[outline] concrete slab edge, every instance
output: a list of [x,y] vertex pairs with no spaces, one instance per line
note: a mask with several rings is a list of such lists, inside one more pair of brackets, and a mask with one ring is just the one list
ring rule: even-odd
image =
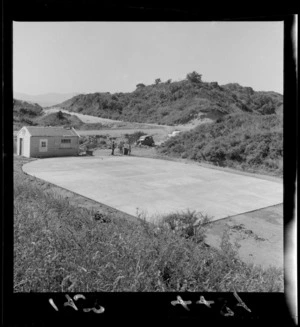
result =
[[271,208],[278,205],[283,204],[283,202],[279,202],[281,203],[274,204],[270,206],[258,208],[258,209],[248,211],[240,213],[235,215],[229,216],[223,218],[219,218],[219,219],[207,222],[206,225],[207,225],[227,219],[234,218],[238,216],[254,212],[264,209],[269,208]]
[[80,194],[65,188],[52,183],[48,181],[41,178],[39,178],[33,175],[31,175],[27,173],[23,170],[23,166],[22,165],[22,170],[24,174],[30,176],[47,183],[48,184],[53,186],[54,187],[59,188],[66,191],[78,196],[79,196],[92,202],[96,204],[109,209],[114,212],[117,212],[125,216],[123,218],[134,222],[138,222],[142,219],[139,218],[124,212],[115,208],[102,203],[94,200],[88,197],[84,196]]

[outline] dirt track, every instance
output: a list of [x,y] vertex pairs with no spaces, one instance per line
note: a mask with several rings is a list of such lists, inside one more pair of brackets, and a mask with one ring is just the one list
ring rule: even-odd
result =
[[91,123],[89,124],[97,123],[101,123],[108,126],[116,126],[116,127],[120,126],[135,128],[172,128],[176,129],[172,126],[156,124],[141,123],[125,122],[123,121],[104,118],[88,115],[77,113],[62,109],[59,107],[54,107],[50,109],[44,109],[44,115],[48,115],[48,114],[60,111],[64,113],[65,113],[77,116],[83,123]]

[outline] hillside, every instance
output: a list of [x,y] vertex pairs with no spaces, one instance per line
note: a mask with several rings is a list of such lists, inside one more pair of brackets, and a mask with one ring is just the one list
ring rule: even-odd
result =
[[270,114],[272,115],[263,116],[256,114],[231,114],[217,120],[211,124],[204,124],[184,133],[182,133],[168,140],[158,149],[161,154],[176,157],[186,158],[201,162],[209,162],[219,166],[224,166],[236,168],[249,171],[253,171],[274,174],[272,175],[282,176],[283,170],[283,122],[282,115]]
[[[13,118],[14,130],[18,130],[25,126],[72,126],[79,129],[85,127],[89,128],[91,126],[85,126],[90,124],[84,124],[79,118],[74,115],[69,114],[60,112],[52,113],[48,115],[44,115],[43,108],[37,104],[30,103],[25,101],[19,100],[14,99],[13,108]],[[99,128],[103,126],[101,124],[92,124],[95,129],[95,125]]]
[[[210,83],[206,82],[202,82],[200,78],[193,80],[190,76],[187,79],[177,82],[168,81],[164,83],[157,81],[156,84],[146,86],[142,83],[138,84],[136,90],[130,93],[97,93],[81,95],[76,96],[58,105],[60,107],[67,110],[100,117],[133,122],[156,123],[168,125],[186,124],[196,118],[202,119],[206,118],[210,118],[214,120],[227,114],[243,112],[256,113],[262,115],[272,114],[282,111],[283,96],[275,92],[255,92],[252,88],[240,86],[239,84],[229,84],[220,86],[215,82]],[[187,75],[197,74],[195,72]]]
[[56,113],[51,113],[51,114],[40,117],[38,117],[35,121],[36,124],[40,126],[72,126],[76,128],[80,128],[83,124],[81,120],[77,117],[74,115],[58,112]]
[[36,125],[36,123],[34,122],[36,118],[41,117],[43,110],[43,108],[36,103],[30,103],[20,100],[18,100],[14,99],[13,104],[13,120],[14,130],[17,130],[21,128],[25,125]]

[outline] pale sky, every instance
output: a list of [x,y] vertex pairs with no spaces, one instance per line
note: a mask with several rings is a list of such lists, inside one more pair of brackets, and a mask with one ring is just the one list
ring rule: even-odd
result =
[[202,75],[203,81],[211,82],[216,80],[219,84],[234,83],[251,87],[257,91],[275,91],[283,94],[283,22],[13,22],[13,69],[14,91],[35,95],[54,92],[59,93],[130,92],[134,91],[138,83],[153,84],[157,77],[166,82],[167,78],[175,81],[184,79],[188,73],[195,71]]

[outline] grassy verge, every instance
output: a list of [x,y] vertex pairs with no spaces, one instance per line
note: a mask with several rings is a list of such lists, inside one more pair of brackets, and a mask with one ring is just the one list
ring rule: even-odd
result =
[[205,224],[208,218],[193,212],[177,213],[163,217],[159,225],[151,225],[145,222],[136,223],[97,215],[94,211],[72,205],[68,200],[48,191],[37,184],[36,179],[22,173],[15,162],[14,181],[14,292],[83,292],[96,291],[119,292],[128,291],[132,292],[143,291],[232,291],[234,286],[238,291],[270,292],[283,291],[283,271],[275,268],[264,269],[245,264],[238,259],[235,248],[229,243],[228,235],[224,234],[221,252],[205,246]]

